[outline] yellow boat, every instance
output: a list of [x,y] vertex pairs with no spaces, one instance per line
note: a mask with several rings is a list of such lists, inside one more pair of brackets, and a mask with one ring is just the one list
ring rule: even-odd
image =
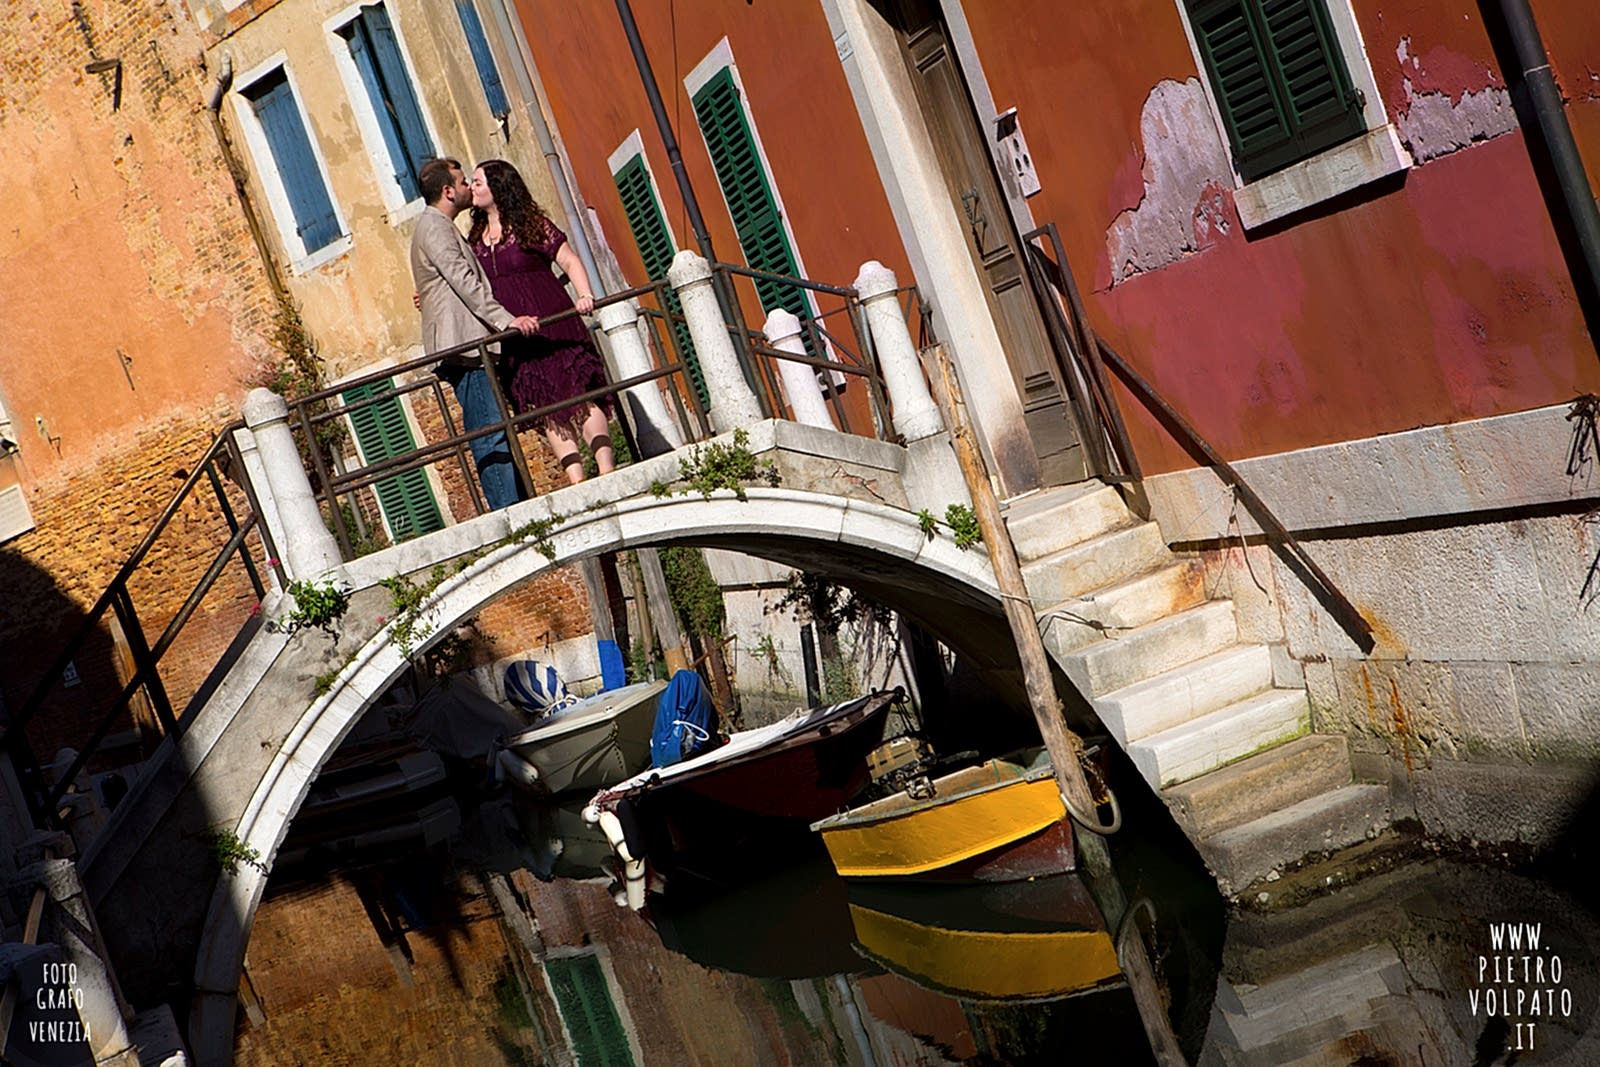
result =
[[[935,991],[968,999],[1001,1000],[1057,998],[1122,982],[1115,947],[1086,891],[1069,874],[1006,887],[919,889],[916,896],[892,895],[886,888],[869,897],[852,888],[850,910],[858,952],[891,971]],[[1021,897],[995,899],[996,908],[978,894],[995,890],[1018,891]]]
[[1046,752],[1040,747],[953,772],[932,780],[932,796],[913,796],[907,791],[854,808],[811,825],[819,832],[839,874],[845,877],[972,881],[1015,881],[1069,871],[1075,867],[1074,838]]

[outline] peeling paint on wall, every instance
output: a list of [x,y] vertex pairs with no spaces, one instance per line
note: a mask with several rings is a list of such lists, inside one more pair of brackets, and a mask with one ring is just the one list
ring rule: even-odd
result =
[[1403,83],[1406,108],[1396,115],[1396,125],[1403,142],[1418,165],[1512,131],[1519,125],[1509,95],[1504,87],[1488,84],[1475,91],[1463,90],[1454,98],[1449,92],[1417,89],[1417,81],[1424,72],[1422,58],[1412,53],[1410,37],[1401,39],[1395,53],[1406,75]]
[[1145,191],[1138,206],[1120,213],[1107,231],[1107,246],[1113,286],[1143,272],[1154,270],[1209,247],[1235,225],[1228,199],[1232,187],[1231,168],[1202,86],[1196,78],[1184,82],[1162,81],[1151,91],[1142,109],[1140,125],[1144,156],[1142,171]]

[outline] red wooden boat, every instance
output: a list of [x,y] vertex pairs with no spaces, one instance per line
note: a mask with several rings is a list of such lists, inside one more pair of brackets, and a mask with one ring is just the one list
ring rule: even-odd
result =
[[585,817],[603,827],[628,872],[630,904],[643,905],[644,860],[662,875],[688,867],[698,873],[752,865],[764,846],[775,846],[790,831],[806,832],[810,822],[843,809],[868,781],[867,754],[881,742],[889,708],[904,695],[899,688],[796,714],[771,725],[732,734],[723,745],[668,767],[651,769],[597,793],[585,810]]

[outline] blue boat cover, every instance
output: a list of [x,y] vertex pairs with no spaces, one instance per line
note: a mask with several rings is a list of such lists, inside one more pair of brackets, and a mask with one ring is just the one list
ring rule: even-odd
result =
[[690,670],[684,669],[676,672],[659,699],[651,742],[652,767],[664,768],[692,756],[708,745],[714,723],[715,711],[705,685],[699,675]]
[[504,687],[507,701],[533,718],[539,718],[574,701],[553,666],[536,660],[521,660],[508,665],[504,675]]
[[627,685],[625,659],[615,640],[597,639],[597,649],[602,679],[601,691],[609,691]]

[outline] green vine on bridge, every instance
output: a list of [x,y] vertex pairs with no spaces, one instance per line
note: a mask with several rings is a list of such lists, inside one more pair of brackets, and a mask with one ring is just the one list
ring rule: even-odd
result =
[[320,581],[308,579],[292,581],[285,590],[294,602],[294,608],[275,623],[276,627],[291,635],[303,629],[314,627],[336,637],[335,625],[348,611],[350,603],[350,591],[339,588],[332,580]]
[[259,850],[247,845],[232,828],[209,831],[202,835],[214,863],[227,875],[237,875],[240,862],[252,867],[264,874],[268,873],[268,868],[262,860]]
[[[740,501],[747,499],[745,490],[747,485],[760,483],[775,487],[780,484],[781,478],[776,466],[771,460],[759,461],[749,447],[749,435],[743,428],[733,432],[731,445],[715,441],[703,446],[692,446],[688,455],[679,458],[681,480],[685,483],[677,495],[686,495],[695,491],[708,500],[717,489],[731,490]],[[673,489],[668,484],[658,481],[651,484],[651,492],[656,498],[671,495]]]

